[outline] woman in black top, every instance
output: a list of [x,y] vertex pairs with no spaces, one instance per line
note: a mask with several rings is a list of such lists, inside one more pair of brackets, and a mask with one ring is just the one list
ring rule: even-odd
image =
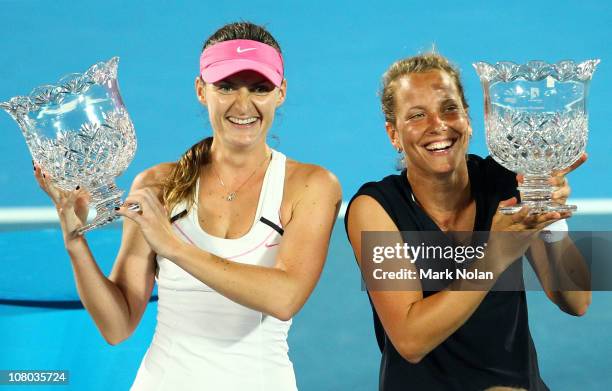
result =
[[[526,251],[549,298],[563,310],[574,315],[583,315],[590,304],[591,292],[565,292],[553,291],[546,263],[546,243],[538,238],[538,232],[551,223],[569,217],[569,213],[528,214],[527,207],[510,217],[497,212],[498,206],[515,204],[520,195],[516,192],[517,176],[490,159],[466,154],[472,131],[462,87],[457,70],[441,55],[427,54],[398,61],[389,68],[383,79],[382,102],[388,136],[394,147],[402,154],[406,167],[400,175],[391,175],[378,182],[365,183],[350,202],[345,219],[348,236],[361,268],[361,231],[519,231],[521,238],[505,244],[515,250],[508,252],[490,242],[487,252],[496,255],[496,260],[503,270],[520,268],[520,263],[513,261]],[[465,291],[394,291],[372,290],[368,292],[373,311],[376,334],[383,355],[380,370],[380,390],[461,390],[512,389],[548,390],[539,374],[536,352],[529,332],[525,291],[488,291],[488,289]],[[555,201],[565,203],[570,191],[565,175],[586,160],[584,156],[571,167],[553,176],[553,182],[559,189],[552,195]],[[583,265],[566,265],[584,274]]]

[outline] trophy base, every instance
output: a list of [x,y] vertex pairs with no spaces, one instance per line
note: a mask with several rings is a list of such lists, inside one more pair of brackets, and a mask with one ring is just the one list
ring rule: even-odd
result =
[[529,207],[529,215],[542,214],[553,212],[563,213],[564,212],[575,212],[578,208],[574,205],[568,205],[562,204],[552,201],[553,192],[558,189],[549,183],[550,175],[546,174],[544,175],[525,175],[522,183],[517,188],[521,195],[521,202],[515,205],[498,208],[502,214],[510,215],[518,212],[525,206]]
[[503,214],[507,215],[511,215],[519,212],[522,207],[527,206],[529,207],[529,215],[550,213],[551,212],[557,212],[561,213],[566,212],[575,212],[578,208],[574,205],[568,205],[560,204],[552,202],[522,202],[512,206],[502,207],[498,210]]
[[86,225],[76,230],[76,234],[81,235],[86,232],[105,225],[121,217],[116,212],[115,207],[119,207],[122,203],[121,198],[123,194],[123,191],[117,188],[115,184],[112,182],[110,183],[99,186],[90,191],[92,201],[90,205],[96,209],[96,215],[94,219]]

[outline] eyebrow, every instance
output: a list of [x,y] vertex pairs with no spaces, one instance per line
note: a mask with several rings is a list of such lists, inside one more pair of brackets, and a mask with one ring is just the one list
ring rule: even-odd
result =
[[233,82],[229,80],[223,79],[212,84],[217,85],[228,85],[232,87],[234,87],[243,85],[247,86],[251,88],[253,87],[266,86],[273,86],[273,83],[265,79],[252,83],[239,83]]
[[450,97],[447,97],[443,99],[441,103],[443,104],[451,102],[456,103],[458,102],[458,100],[454,98]]
[[228,85],[233,86],[236,84],[229,81],[222,79],[224,80],[220,80],[213,83],[212,84],[216,86],[223,85]]
[[[446,97],[444,98],[443,98],[440,104],[441,105],[452,103],[458,104],[460,102],[455,98],[450,97]],[[408,112],[414,110],[427,110],[424,106],[418,105],[416,106],[414,106],[407,109]]]
[[426,110],[424,106],[416,105],[418,106],[415,106],[408,108],[408,111],[415,110]]

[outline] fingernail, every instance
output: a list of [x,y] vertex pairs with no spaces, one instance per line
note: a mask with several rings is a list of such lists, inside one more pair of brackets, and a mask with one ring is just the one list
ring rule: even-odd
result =
[[79,190],[80,188],[80,187],[78,184],[76,187],[76,190]]

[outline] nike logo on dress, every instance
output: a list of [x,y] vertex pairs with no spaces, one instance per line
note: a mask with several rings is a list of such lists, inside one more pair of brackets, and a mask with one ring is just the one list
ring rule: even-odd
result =
[[273,246],[277,246],[281,243],[270,243],[272,244],[265,243],[265,247],[268,248],[275,247]]
[[239,53],[242,53],[253,50],[256,50],[256,48],[248,48],[242,49],[239,47],[238,46],[236,50],[238,54]]

